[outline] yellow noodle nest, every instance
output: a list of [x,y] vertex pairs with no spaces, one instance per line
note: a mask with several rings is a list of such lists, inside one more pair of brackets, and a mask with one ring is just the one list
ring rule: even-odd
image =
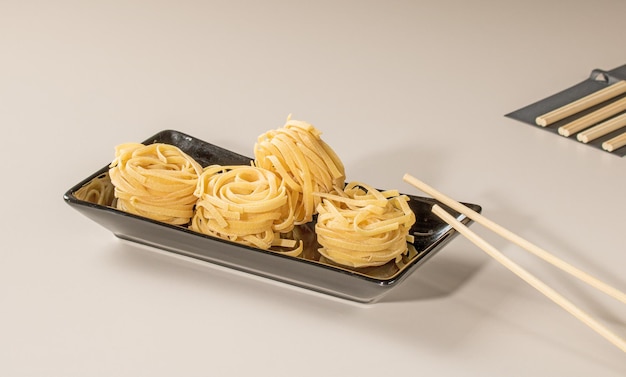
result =
[[367,185],[357,182],[351,182],[343,189],[338,188],[331,194],[318,194],[323,200],[317,207],[318,215],[316,227],[318,242],[322,247],[318,250],[323,256],[338,264],[350,267],[360,267],[379,266],[395,259],[397,263],[407,251],[407,241],[413,242],[412,236],[408,234],[410,229],[415,222],[415,216],[408,204],[409,198],[405,195],[399,195],[395,189],[381,192]]
[[114,196],[114,187],[110,180],[108,173],[104,173],[89,182],[76,191],[75,195],[78,199],[101,205],[109,205],[113,202]]
[[214,165],[206,168],[200,177],[194,195],[198,198],[195,214],[192,219],[191,229],[198,232],[211,235],[263,249],[267,249],[273,246],[292,248],[284,253],[290,255],[299,255],[302,251],[303,245],[292,240],[282,239],[280,234],[293,230],[293,206],[281,179],[271,171],[253,166],[224,166]]
[[192,158],[173,145],[158,143],[147,145],[136,143],[127,143],[116,146],[115,158],[109,168],[109,174],[112,182],[115,187],[114,193],[117,200],[117,208],[124,211],[166,223],[177,225],[187,224],[193,215],[193,209],[197,198],[193,195],[196,188],[198,177],[202,172],[202,167]]
[[276,130],[272,130],[260,135],[254,147],[255,165],[274,172],[282,178],[288,189],[290,195],[294,197],[295,209],[294,220],[296,225],[303,224],[311,221],[316,213],[316,207],[321,199],[313,194],[332,191],[333,187],[344,183],[345,177],[344,165],[335,153],[320,137],[321,132],[310,124],[302,121],[293,120],[289,117],[284,127]]

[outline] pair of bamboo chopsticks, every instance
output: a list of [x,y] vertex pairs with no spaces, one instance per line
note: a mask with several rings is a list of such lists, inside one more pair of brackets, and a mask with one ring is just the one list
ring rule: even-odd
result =
[[[573,266],[497,224],[459,202],[441,193],[409,174],[405,174],[403,180],[442,203],[457,211],[499,235],[588,284],[623,303],[626,303],[626,294]],[[626,340],[621,338],[554,290],[505,256],[479,236],[436,204],[431,208],[434,213],[473,243],[514,273],[599,334],[624,352],[626,352]]]
[[[578,132],[577,139],[584,143],[588,143],[596,139],[626,126],[626,113],[613,118],[610,118],[626,110],[626,97],[613,102],[558,128],[558,133],[563,136],[568,137]],[[542,115],[538,116],[535,121],[537,125],[545,127],[556,122],[626,93],[626,81],[620,81],[603,89]],[[626,131],[602,144],[603,149],[610,152],[626,145]]]

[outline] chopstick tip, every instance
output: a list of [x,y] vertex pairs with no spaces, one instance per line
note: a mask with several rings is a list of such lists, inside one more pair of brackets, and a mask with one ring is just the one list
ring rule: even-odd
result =
[[542,117],[537,117],[535,120],[535,121],[538,126],[545,127],[548,125],[547,120]]

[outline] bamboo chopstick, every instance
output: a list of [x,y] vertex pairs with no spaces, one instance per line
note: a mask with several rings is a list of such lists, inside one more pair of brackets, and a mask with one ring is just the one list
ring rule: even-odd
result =
[[538,116],[535,121],[537,125],[545,127],[553,123],[603,102],[615,97],[626,92],[626,81],[620,81],[607,87],[552,111],[548,113]]
[[403,180],[431,196],[435,199],[453,209],[461,213],[506,239],[547,262],[579,279],[584,282],[623,303],[626,303],[626,294],[564,261],[499,225],[459,202],[439,192],[418,179],[405,173]]
[[439,206],[435,204],[432,209],[433,214],[434,213],[473,243],[508,269],[575,317],[595,331],[624,352],[626,352],[626,341],[618,336],[550,287],[540,280],[502,254],[496,249],[444,210]]
[[586,115],[558,128],[558,133],[563,136],[568,137],[577,132],[587,128],[612,116],[626,110],[626,98],[622,98]]
[[602,144],[602,148],[607,151],[611,152],[626,145],[626,132],[623,133],[611,139],[606,141]]
[[601,123],[589,129],[582,132],[577,135],[577,139],[583,143],[587,143],[621,128],[626,126],[626,113],[622,114]]

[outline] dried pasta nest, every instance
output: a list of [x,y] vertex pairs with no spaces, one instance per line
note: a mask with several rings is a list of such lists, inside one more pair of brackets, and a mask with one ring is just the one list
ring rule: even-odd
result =
[[313,193],[326,193],[332,191],[334,186],[343,185],[345,178],[344,167],[338,156],[320,137],[321,132],[310,124],[302,121],[293,120],[289,117],[284,127],[276,130],[271,130],[259,136],[254,148],[255,166],[272,171],[279,175],[285,183],[289,195],[293,197],[295,205],[294,222],[298,225],[312,221],[317,206],[322,199]]
[[[288,233],[294,229],[293,214],[293,204],[281,179],[271,171],[253,166],[224,166],[214,165],[206,168],[199,179],[195,193],[197,204],[190,228],[195,231],[266,250],[273,246],[274,250],[293,256],[299,255],[303,248],[302,242],[284,238],[280,235]],[[284,252],[276,248],[287,248]]]
[[380,191],[362,183],[356,182],[351,182],[342,189],[337,187],[332,193],[318,194],[323,200],[317,207],[318,214],[316,226],[317,239],[321,247],[319,251],[323,256],[337,264],[354,268],[377,266],[383,265],[393,260],[399,262],[407,251],[407,241],[413,242],[413,237],[409,233],[411,227],[415,222],[415,216],[408,204],[409,198],[405,195],[399,195],[396,190]]
[[162,222],[177,225],[188,224],[193,214],[193,208],[196,202],[194,194],[199,176],[202,172],[202,168],[195,160],[173,145],[158,143],[147,145],[136,143],[127,143],[116,146],[115,158],[108,168],[111,181],[115,187],[114,193],[116,200],[116,207],[121,210]]
[[92,203],[102,205],[111,205],[114,200],[114,187],[110,180],[108,172],[106,172],[93,179],[75,192],[76,198]]

